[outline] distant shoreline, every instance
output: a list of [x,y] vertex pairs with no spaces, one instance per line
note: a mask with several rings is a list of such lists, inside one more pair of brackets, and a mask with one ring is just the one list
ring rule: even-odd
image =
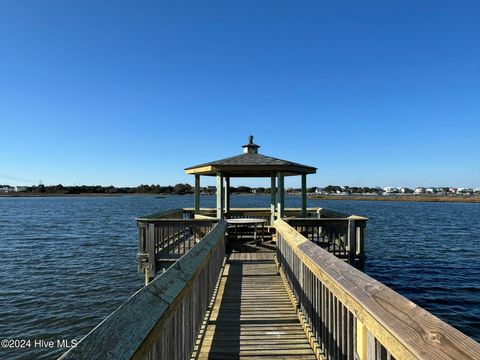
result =
[[[114,197],[130,195],[131,194],[115,194],[95,193],[91,193],[69,194],[54,193],[44,194],[21,193],[20,193],[8,193],[4,194],[0,194],[0,197],[96,197],[100,196],[107,197]],[[137,195],[148,195],[146,194],[134,194]],[[148,194],[151,195],[155,195],[153,194]]]
[[[444,202],[467,203],[480,203],[480,195],[452,195],[448,196],[442,195],[309,195],[307,198],[317,200],[339,200],[362,201],[389,201],[412,202]],[[108,197],[131,196],[149,196],[162,197],[180,195],[176,194],[165,194],[143,193],[126,194],[118,193],[109,194],[103,193],[92,193],[70,194],[52,193],[48,194],[16,193],[7,193],[5,194],[0,194],[0,197],[51,197]],[[245,196],[268,195],[270,194],[256,194],[240,193],[235,196]],[[285,194],[288,196],[301,196],[298,194]],[[201,194],[204,195],[215,195],[213,194]]]
[[480,195],[453,195],[449,196],[441,195],[314,195],[309,197],[310,199],[323,200],[340,200],[363,201],[390,201],[413,202],[445,202],[468,203],[480,203]]

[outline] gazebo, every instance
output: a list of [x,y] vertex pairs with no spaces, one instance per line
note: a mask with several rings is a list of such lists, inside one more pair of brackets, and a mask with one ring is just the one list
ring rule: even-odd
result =
[[271,177],[271,221],[275,220],[275,214],[280,218],[284,216],[285,204],[284,176],[301,176],[301,208],[302,216],[306,216],[307,204],[306,192],[307,188],[307,183],[306,178],[307,174],[312,174],[316,173],[316,168],[289,161],[263,155],[258,153],[259,145],[253,143],[253,136],[249,136],[249,140],[247,144],[242,146],[244,150],[243,154],[194,166],[185,169],[186,174],[190,174],[195,175],[195,214],[200,214],[200,176],[216,176],[216,210],[217,218],[224,218],[226,214],[230,211],[230,179],[234,177]]

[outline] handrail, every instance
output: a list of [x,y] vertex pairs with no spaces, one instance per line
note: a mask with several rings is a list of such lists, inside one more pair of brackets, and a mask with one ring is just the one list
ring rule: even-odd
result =
[[[138,271],[144,274],[145,278],[146,284],[155,277],[156,273],[168,267],[175,261],[192,248],[207,233],[211,230],[218,219],[199,219],[185,218],[148,217],[137,219],[138,231]],[[171,212],[166,212],[165,216],[171,215]]]
[[206,217],[204,218],[187,219],[165,218],[150,218],[152,219],[137,218],[136,221],[140,223],[157,224],[183,224],[181,223],[190,224],[202,224],[211,223],[219,220],[216,218]]
[[200,214],[196,214],[195,213],[194,218],[197,219],[213,220],[217,219],[216,216],[211,216]]
[[386,359],[388,354],[398,359],[430,359],[434,360],[447,359],[480,359],[480,344],[378,281],[347,264],[309,241],[284,221],[280,219],[275,221],[277,233],[277,258],[298,303],[299,309],[306,318],[305,325],[317,342],[317,352],[327,359],[345,358],[350,359]]
[[[232,208],[229,210],[236,211],[253,211],[251,212],[260,211],[266,211],[270,212],[271,211],[270,207],[260,207],[258,208]],[[292,211],[296,211],[300,212],[302,208],[285,208],[285,210]],[[213,208],[200,208],[200,211],[214,211],[217,209]],[[316,211],[319,209],[316,207],[311,207],[307,208],[307,211]],[[186,207],[188,208],[184,208],[184,210],[189,211],[193,211],[194,209],[195,208]]]
[[182,208],[175,208],[177,209],[173,209],[152,214],[151,215],[141,216],[135,219],[135,220],[140,221],[148,221],[152,219],[184,219],[185,214],[189,212],[188,211]]
[[164,273],[136,293],[81,340],[76,347],[63,354],[59,359],[119,359],[157,358],[166,359],[189,359],[191,355],[200,329],[221,270],[225,254],[224,236],[226,225],[225,221],[220,221],[200,242]]
[[323,208],[319,208],[318,210],[319,218],[330,218],[334,219],[337,218],[342,219],[354,217],[358,219],[358,220],[362,219],[367,220],[367,218],[361,216],[351,215],[344,213]]
[[292,218],[284,219],[289,225],[304,236],[309,240],[336,256],[346,261],[351,265],[364,272],[366,258],[365,253],[365,230],[367,218],[353,215],[343,218]]

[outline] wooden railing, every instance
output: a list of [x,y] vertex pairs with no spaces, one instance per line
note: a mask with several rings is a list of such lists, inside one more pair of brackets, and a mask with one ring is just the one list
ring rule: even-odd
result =
[[[255,218],[264,219],[270,221],[271,214],[271,210],[268,208],[232,208],[227,214],[226,218]],[[301,208],[285,208],[284,213],[285,217],[291,217],[300,216],[301,212]],[[307,208],[307,217],[317,217],[317,208]]]
[[337,257],[346,261],[351,265],[364,272],[365,262],[365,236],[366,218],[357,216],[346,216],[341,218],[299,219],[301,218],[285,219],[285,221],[303,236]]
[[137,219],[139,233],[138,240],[138,268],[139,272],[144,273],[147,283],[157,273],[166,269],[192,248],[211,230],[218,220],[216,219],[193,219],[190,212],[180,209]]
[[342,219],[347,218],[351,215],[348,214],[323,208],[317,208],[317,218],[333,218]]
[[188,219],[193,218],[193,211],[190,209],[176,208],[178,209],[173,209],[156,213],[150,215],[138,217],[137,220],[141,220],[162,219]]
[[305,330],[318,357],[328,359],[366,360],[409,359],[429,359],[433,360],[450,359],[480,359],[480,344],[429,313],[386,286],[334,256],[300,234],[286,222],[280,219],[275,221],[277,232],[277,260],[299,314]]
[[[271,214],[271,208],[231,208],[226,214],[226,219],[239,218],[255,218],[268,220],[270,224]],[[301,208],[285,208],[284,213],[285,217],[297,217],[301,215]],[[209,217],[216,217],[216,209],[212,208],[200,208],[200,217],[206,216]],[[307,208],[307,218],[314,218],[318,217],[318,208]],[[191,213],[195,210],[192,208],[185,208],[184,211]]]
[[191,355],[206,313],[211,304],[211,300],[220,275],[225,256],[225,248],[224,235],[226,226],[224,221],[219,221],[211,231],[193,248],[183,256],[171,267],[139,291],[81,340],[77,346],[63,355],[61,359],[178,359],[189,359]]

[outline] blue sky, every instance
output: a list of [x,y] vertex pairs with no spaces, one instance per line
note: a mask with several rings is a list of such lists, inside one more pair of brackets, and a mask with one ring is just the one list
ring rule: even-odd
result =
[[[182,172],[185,167],[238,154],[251,133],[264,154],[316,166],[319,173],[308,178],[310,185],[430,186],[480,186],[480,3],[476,1],[200,1],[32,1],[13,0],[0,2],[0,183],[21,184],[38,183],[137,185],[143,183],[170,184],[194,180]],[[233,184],[264,185],[269,181],[252,179]],[[299,179],[289,179],[286,186],[298,186]]]

